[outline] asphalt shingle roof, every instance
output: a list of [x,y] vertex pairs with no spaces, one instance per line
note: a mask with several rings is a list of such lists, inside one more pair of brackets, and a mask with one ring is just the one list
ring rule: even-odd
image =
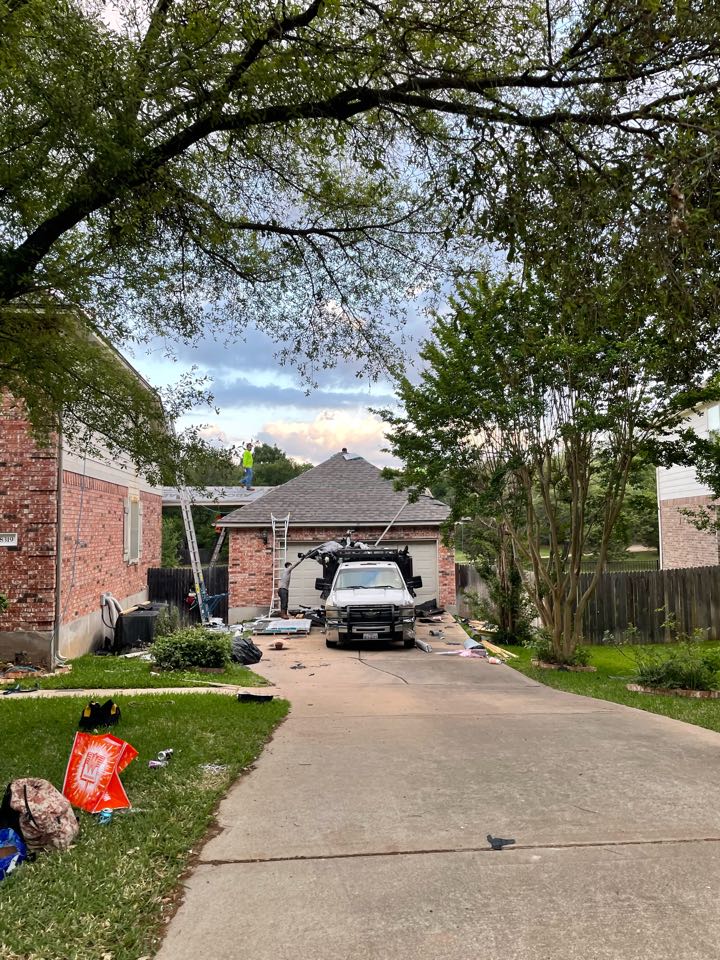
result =
[[[392,481],[383,479],[380,470],[363,458],[352,454],[339,453],[310,470],[265,494],[261,499],[227,515],[219,525],[226,526],[264,526],[270,523],[271,513],[280,518],[290,513],[290,526],[336,524],[387,524],[394,518],[407,499],[406,492],[394,490]],[[447,505],[427,495],[404,507],[397,521],[398,525],[419,524],[438,525],[446,519],[450,511]]]

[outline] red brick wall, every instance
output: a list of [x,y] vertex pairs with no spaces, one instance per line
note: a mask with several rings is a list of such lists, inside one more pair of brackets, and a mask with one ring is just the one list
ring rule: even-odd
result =
[[123,559],[124,545],[124,504],[128,494],[127,487],[64,470],[62,496],[62,581],[61,604],[62,623],[69,623],[87,614],[99,610],[101,593],[108,592],[121,599],[143,591],[147,584],[147,567],[160,565],[161,541],[161,496],[147,493],[140,494],[143,511],[143,542],[140,563],[128,563]]
[[[272,556],[271,541],[266,547],[263,543],[260,529],[229,529],[229,607],[268,606],[272,590]],[[456,602],[454,549],[439,542],[439,604],[450,605]],[[289,532],[289,542],[309,542],[319,543],[336,538],[344,532],[336,528],[291,528]],[[403,527],[391,533],[395,541],[432,539],[438,536],[437,528]],[[375,530],[370,529],[358,531],[358,537],[365,541],[373,541],[379,537],[384,528],[380,527]]]
[[662,563],[664,569],[710,566],[720,564],[720,548],[717,534],[713,532],[701,531],[694,526],[691,521],[680,513],[678,509],[687,508],[694,509],[711,503],[711,497],[691,497],[660,501],[662,547]]
[[268,606],[270,601],[272,589],[272,553],[270,541],[266,547],[261,539],[261,530],[249,529],[230,529],[229,534],[229,566],[228,570],[229,590],[229,607]]
[[47,449],[39,448],[30,438],[27,421],[23,409],[6,394],[0,395],[0,532],[18,532],[18,549],[0,548],[0,593],[4,593],[10,601],[7,611],[0,614],[0,631],[29,630],[48,631],[53,629],[55,614],[56,496],[57,482],[57,449],[55,445]]
[[457,600],[455,553],[454,547],[449,547],[439,540],[438,547],[438,573],[439,579],[438,590],[439,594],[438,601],[439,605],[447,607],[455,604]]

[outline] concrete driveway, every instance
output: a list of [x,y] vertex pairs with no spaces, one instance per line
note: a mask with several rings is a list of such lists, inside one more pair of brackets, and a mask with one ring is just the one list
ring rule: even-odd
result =
[[[552,691],[499,664],[404,650],[326,650],[319,634],[290,640],[288,651],[267,653],[259,670],[292,700],[292,712],[251,773],[235,786],[219,809],[220,831],[205,845],[159,955],[162,960],[251,958],[255,960],[612,960],[705,960],[717,956],[720,939],[720,734],[616,705]],[[486,834],[517,839],[514,849],[490,851]],[[448,640],[458,636],[449,624],[444,627]]]

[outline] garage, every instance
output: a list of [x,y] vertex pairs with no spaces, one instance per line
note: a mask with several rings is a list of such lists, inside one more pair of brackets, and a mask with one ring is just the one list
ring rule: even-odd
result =
[[[273,576],[273,557],[284,551],[283,522],[287,518],[287,559],[294,564],[302,554],[327,541],[341,539],[351,530],[355,539],[371,544],[381,538],[382,544],[397,548],[410,547],[415,575],[422,577],[423,587],[417,591],[417,602],[436,599],[443,606],[452,608],[456,601],[455,564],[453,547],[442,542],[442,533],[450,513],[449,507],[426,492],[411,502],[406,491],[396,489],[393,480],[385,477],[380,469],[361,456],[344,450],[282,485],[255,492],[253,500],[224,517],[217,525],[229,529],[229,617],[231,621],[246,620],[267,612],[278,578]],[[323,570],[315,560],[307,560],[292,573],[289,597],[289,607],[320,605],[320,596],[314,585]]]
[[[388,547],[399,548],[408,545],[413,559],[413,573],[422,577],[424,587],[417,591],[417,603],[438,598],[438,557],[436,540],[408,540],[406,541],[395,540],[382,542]],[[320,601],[320,594],[315,589],[315,579],[322,575],[322,568],[315,560],[307,559],[292,573],[289,603],[290,607],[302,605],[317,606]],[[288,541],[288,561],[296,563],[298,553],[305,553],[318,546],[320,541],[311,542],[307,541],[298,542]]]

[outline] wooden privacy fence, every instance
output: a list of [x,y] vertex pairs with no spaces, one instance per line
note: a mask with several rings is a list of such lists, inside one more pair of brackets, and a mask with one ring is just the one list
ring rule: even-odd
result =
[[456,589],[456,603],[458,615],[467,616],[472,614],[465,593],[477,594],[480,599],[486,598],[488,594],[487,587],[474,565],[470,563],[456,563],[455,569]]
[[[192,571],[190,567],[162,568],[148,568],[148,582],[149,600],[168,603],[179,608],[184,620],[199,621],[199,614],[197,610],[189,612],[185,601],[189,592],[194,589]],[[228,593],[228,565],[223,565],[203,566],[203,575],[209,595]],[[226,595],[215,608],[212,615],[220,617],[227,623],[228,604]]]
[[[604,634],[608,631],[620,639],[631,623],[639,632],[635,642],[652,643],[668,642],[671,638],[668,631],[661,626],[669,614],[674,614],[680,631],[690,634],[696,628],[707,629],[709,639],[720,639],[720,566],[665,570],[613,573],[603,574],[584,614],[583,631],[586,643],[602,643]],[[591,574],[582,574],[580,581],[580,593],[586,588],[591,578]]]

